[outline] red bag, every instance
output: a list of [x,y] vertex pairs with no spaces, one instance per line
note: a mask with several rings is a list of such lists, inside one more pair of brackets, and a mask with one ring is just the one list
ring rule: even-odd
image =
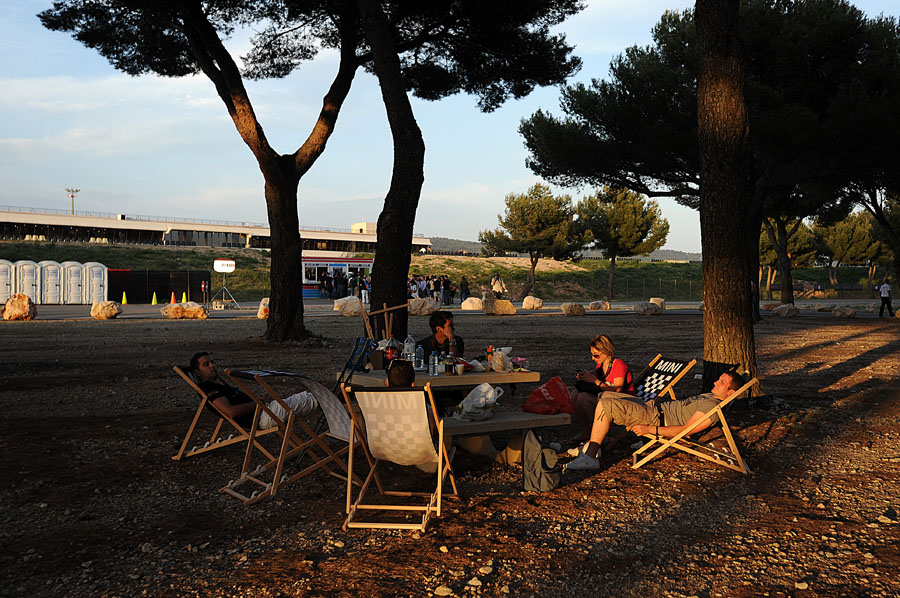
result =
[[554,414],[562,412],[569,414],[573,414],[573,405],[569,389],[560,377],[555,376],[529,394],[523,405],[522,409],[527,412],[543,414]]

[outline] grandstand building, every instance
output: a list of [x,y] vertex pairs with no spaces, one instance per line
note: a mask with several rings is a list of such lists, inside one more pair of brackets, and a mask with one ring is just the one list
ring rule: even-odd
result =
[[[79,211],[72,213],[61,210],[0,206],[0,239],[32,241],[80,242],[203,247],[249,248],[262,249],[270,248],[270,230],[268,226],[256,223],[88,212]],[[375,223],[354,223],[350,229],[300,228],[304,257],[343,257],[358,253],[374,253],[377,239]],[[427,251],[431,249],[431,239],[415,234],[412,240],[412,252]]]

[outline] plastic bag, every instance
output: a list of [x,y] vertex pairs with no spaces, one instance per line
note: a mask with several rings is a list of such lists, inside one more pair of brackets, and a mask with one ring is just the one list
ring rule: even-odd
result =
[[522,409],[527,412],[543,414],[554,414],[562,412],[569,414],[573,414],[573,404],[569,390],[565,383],[560,377],[556,376],[530,393],[523,405]]
[[501,351],[497,351],[492,355],[490,362],[490,369],[496,372],[511,372],[513,369],[513,365],[507,354]]
[[493,414],[492,408],[505,391],[500,387],[493,387],[487,383],[482,383],[471,391],[455,409],[453,416],[456,419],[464,421],[482,421],[490,418]]

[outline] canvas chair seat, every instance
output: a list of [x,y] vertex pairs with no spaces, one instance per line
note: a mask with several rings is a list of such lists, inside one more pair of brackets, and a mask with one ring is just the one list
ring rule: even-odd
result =
[[[370,388],[351,390],[346,384],[341,387],[353,424],[351,439],[357,436],[365,438],[364,447],[370,467],[369,473],[354,499],[352,483],[347,484],[346,518],[342,529],[355,528],[410,529],[424,531],[431,517],[441,515],[445,479],[449,479],[453,491],[446,496],[458,497],[456,483],[451,464],[454,450],[445,448],[443,423],[438,417],[430,384],[426,384],[424,388]],[[403,466],[416,466],[423,470],[435,470],[427,491],[386,489],[379,474],[380,468],[387,462]],[[362,520],[362,511],[376,511],[399,514],[422,513],[419,522]],[[365,502],[365,497],[373,480],[380,495],[412,499],[416,501],[391,504]],[[349,468],[352,473],[355,442],[351,442],[348,460]],[[354,409],[354,399],[359,409]]]
[[[251,431],[257,448],[271,459],[273,455],[262,446],[258,444],[258,438],[277,431],[275,429],[259,430],[248,429],[218,409],[199,385],[199,381],[190,372],[186,372],[178,366],[173,366],[174,371],[200,396],[201,400],[178,452],[171,459],[177,461],[235,444],[249,441],[251,437]],[[197,431],[198,424],[204,413],[211,413],[218,417],[215,427],[208,440],[201,444],[197,444],[188,450],[192,438]],[[232,430],[226,438],[223,430],[224,424],[230,426]],[[254,413],[253,424],[257,425],[258,413]]]
[[[663,358],[662,354],[657,354],[634,380],[635,391],[633,395],[640,398],[645,402],[653,400],[657,403],[666,400],[675,400],[674,386],[696,365],[696,359],[685,361]],[[628,433],[627,429],[623,429],[607,443],[605,449],[609,450],[618,444]]]
[[[658,438],[650,434],[644,436],[650,440],[633,453],[633,470],[641,467],[670,448],[679,450],[691,454],[720,466],[743,473],[753,473],[741,455],[724,413],[732,402],[747,392],[758,382],[758,378],[753,378],[737,390],[726,399],[704,414],[704,418],[700,419],[671,439]],[[718,418],[727,446],[720,450],[710,443],[703,445],[688,438],[701,423],[708,420],[715,414]]]
[[[320,469],[342,480],[347,480],[347,467],[341,457],[348,452],[352,426],[350,418],[339,399],[323,385],[309,378],[286,372],[255,371],[237,372],[226,370],[226,376],[239,388],[256,402],[258,411],[267,413],[276,427],[272,428],[283,439],[277,456],[264,453],[265,459],[254,468],[253,463],[257,446],[248,445],[239,478],[228,482],[220,491],[241,500],[245,505],[253,504],[277,493],[281,487],[300,479]],[[327,423],[326,431],[315,430],[302,418],[293,411],[269,381],[276,377],[288,377],[315,397]],[[265,400],[251,390],[247,383],[254,380],[270,399],[280,404],[285,409],[286,417],[276,415]],[[293,460],[299,464],[301,455],[308,455],[312,461],[297,472],[285,474],[286,465]],[[341,446],[332,449],[327,439],[337,440]],[[248,494],[240,488],[249,483],[252,491]],[[354,482],[361,483],[358,477]]]

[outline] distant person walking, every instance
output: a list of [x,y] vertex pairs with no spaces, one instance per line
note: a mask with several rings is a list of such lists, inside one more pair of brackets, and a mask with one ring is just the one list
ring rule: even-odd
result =
[[492,278],[490,283],[492,291],[496,299],[501,299],[504,293],[508,292],[507,288],[499,272],[495,272]]
[[460,303],[464,302],[469,296],[469,283],[465,275],[463,275],[460,282]]
[[884,311],[886,307],[890,318],[895,316],[892,309],[891,298],[891,291],[890,278],[886,277],[882,286],[879,288],[881,300],[881,304],[879,312],[879,317],[883,317]]

